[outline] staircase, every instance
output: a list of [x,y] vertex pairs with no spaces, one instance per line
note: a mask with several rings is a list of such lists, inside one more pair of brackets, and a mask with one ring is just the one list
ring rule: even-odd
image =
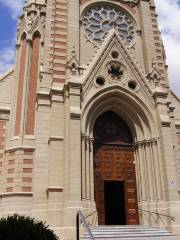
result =
[[[99,226],[92,229],[91,230],[93,236],[95,240],[180,240],[180,237],[174,235],[170,232],[156,227],[142,226],[139,225],[135,226]],[[88,234],[86,232],[84,236],[81,240],[88,240],[90,239]]]

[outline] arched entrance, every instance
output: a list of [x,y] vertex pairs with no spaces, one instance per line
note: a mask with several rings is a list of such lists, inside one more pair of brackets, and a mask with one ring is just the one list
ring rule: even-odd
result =
[[96,120],[93,131],[94,137],[94,174],[95,196],[95,200],[98,214],[99,224],[114,225],[138,224],[137,198],[136,189],[136,183],[133,148],[133,141],[131,133],[128,126],[123,119],[113,112],[109,111],[104,113]]

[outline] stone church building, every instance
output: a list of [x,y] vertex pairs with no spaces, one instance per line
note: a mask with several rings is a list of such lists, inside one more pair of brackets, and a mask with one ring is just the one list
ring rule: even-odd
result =
[[80,209],[85,213],[90,213],[97,209],[98,223],[104,225],[149,225],[165,227],[180,235],[180,101],[170,89],[165,58],[165,53],[157,22],[154,0],[26,0],[23,13],[18,22],[16,49],[16,60],[14,68],[3,75],[0,80],[0,217],[15,213],[27,215],[47,222],[50,226],[61,238],[74,239],[76,213]]

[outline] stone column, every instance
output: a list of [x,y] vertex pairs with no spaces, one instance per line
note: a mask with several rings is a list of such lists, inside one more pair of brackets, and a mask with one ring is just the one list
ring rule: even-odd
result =
[[[66,97],[66,120],[65,118],[66,124],[66,130],[65,128],[66,136],[65,143],[66,149],[65,160],[64,158],[65,164],[65,170],[64,174],[66,175],[65,182],[64,210],[64,218],[63,222],[66,239],[70,236],[75,232],[76,216],[77,211],[82,208],[81,189],[81,148],[82,148],[81,143],[81,117],[80,102],[80,98],[81,84],[77,82],[73,78],[69,80],[66,92],[67,96]],[[68,228],[68,230],[65,229]]]
[[153,165],[152,158],[150,150],[151,146],[151,142],[146,142],[145,144],[146,158],[147,170],[148,174],[149,196],[149,202],[153,202],[155,199],[155,185],[154,180],[155,182],[155,177],[153,171]]
[[90,139],[88,136],[86,139],[86,156],[85,161],[86,159],[85,163],[86,167],[86,200],[90,200]]
[[81,162],[82,166],[82,200],[85,200],[86,198],[86,137],[83,133],[82,138],[82,160],[81,158],[82,164]]

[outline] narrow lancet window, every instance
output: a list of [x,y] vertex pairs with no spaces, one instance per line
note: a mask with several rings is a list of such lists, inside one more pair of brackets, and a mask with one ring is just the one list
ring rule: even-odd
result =
[[23,96],[24,82],[25,75],[26,57],[26,53],[27,45],[26,36],[27,35],[23,34],[21,40],[20,55],[19,66],[18,83],[17,101],[16,110],[15,130],[14,135],[15,133],[15,137],[16,136],[20,134],[21,123],[22,109]]
[[28,106],[27,104],[28,109],[27,113],[26,130],[26,134],[28,135],[32,135],[34,134],[35,122],[36,101],[37,84],[38,74],[39,53],[40,49],[40,36],[39,32],[36,32],[33,37],[32,45],[31,60],[30,64],[29,81],[29,85],[28,102]]

